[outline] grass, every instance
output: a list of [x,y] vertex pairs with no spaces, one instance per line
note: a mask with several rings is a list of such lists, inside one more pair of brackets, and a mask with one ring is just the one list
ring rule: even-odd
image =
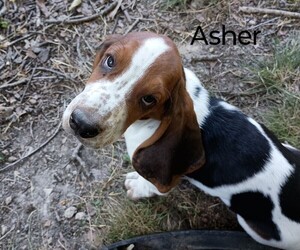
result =
[[6,20],[0,17],[0,29],[7,29],[9,26],[9,21]]
[[277,44],[274,46],[272,58],[269,60],[258,62],[254,70],[256,74],[256,78],[257,82],[263,86],[269,91],[273,93],[283,92],[287,94],[292,94],[294,86],[299,83],[300,71],[300,44],[299,40],[300,38],[300,34],[297,40],[297,38],[291,40],[283,46]]
[[255,76],[254,79],[256,82],[258,88],[264,88],[268,94],[272,95],[272,99],[275,97],[277,103],[279,102],[280,104],[275,105],[267,112],[263,115],[263,120],[266,124],[278,137],[281,141],[285,141],[297,147],[300,147],[300,33],[290,39],[287,43],[280,45],[278,43],[274,46],[273,53],[270,59],[259,62],[255,68],[251,69]]
[[107,236],[107,241],[112,242],[117,241],[121,239],[126,239],[132,237],[136,235],[149,234],[147,233],[162,231],[161,226],[163,221],[168,215],[167,211],[163,211],[156,208],[157,202],[154,203],[149,200],[140,201],[136,202],[130,201],[126,199],[121,199],[121,200],[110,203],[109,208],[109,219],[107,222],[110,226]]
[[299,99],[295,98],[289,98],[283,101],[283,105],[272,109],[272,111],[267,113],[264,119],[265,119],[267,125],[270,130],[273,131],[282,142],[286,142],[300,149],[300,103]]
[[236,229],[236,223],[235,216],[229,212],[227,208],[218,199],[207,196],[197,189],[193,189],[185,184],[176,188],[166,196],[159,197],[155,197],[138,201],[132,201],[127,198],[125,189],[123,188],[124,178],[122,175],[126,170],[120,168],[114,172],[105,183],[101,183],[91,189],[95,192],[87,198],[85,202],[91,204],[96,208],[97,212],[92,218],[91,223],[92,227],[101,228],[101,233],[102,243],[107,244],[136,236],[148,234],[156,232],[192,229],[210,228],[213,229],[227,229],[229,228]]

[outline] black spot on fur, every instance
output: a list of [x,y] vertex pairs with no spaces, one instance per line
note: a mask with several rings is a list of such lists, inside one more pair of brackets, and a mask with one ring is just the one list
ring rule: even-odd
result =
[[295,149],[286,147],[282,145],[272,132],[263,126],[264,131],[273,142],[278,149],[288,161],[294,168],[294,171],[288,179],[284,186],[282,188],[280,194],[280,204],[282,211],[282,213],[290,219],[299,223],[300,223],[300,151]]
[[201,93],[201,89],[198,85],[195,89],[194,95],[196,96],[194,97],[199,97],[200,91]]
[[241,216],[253,230],[263,238],[267,240],[274,239],[279,241],[281,239],[280,234],[276,225],[272,220],[272,212],[274,205],[270,198],[265,196],[261,193],[257,192],[246,192],[238,194],[232,196],[230,209]]
[[205,185],[210,187],[214,187],[229,184],[235,184],[249,178],[263,169],[265,162],[269,159],[270,149],[269,143],[253,124],[249,122],[247,116],[237,110],[228,110],[218,104],[222,101],[215,98],[211,98],[209,108],[211,112],[205,121],[202,127],[202,138],[206,156],[206,164],[198,170],[188,175],[190,177],[199,181]]

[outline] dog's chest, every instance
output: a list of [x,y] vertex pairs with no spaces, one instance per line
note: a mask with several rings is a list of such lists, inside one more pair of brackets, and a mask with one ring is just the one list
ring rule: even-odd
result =
[[124,134],[127,149],[130,159],[132,160],[133,155],[136,149],[145,141],[153,135],[160,124],[160,121],[152,119],[148,119],[146,120],[139,120],[134,123],[128,128]]

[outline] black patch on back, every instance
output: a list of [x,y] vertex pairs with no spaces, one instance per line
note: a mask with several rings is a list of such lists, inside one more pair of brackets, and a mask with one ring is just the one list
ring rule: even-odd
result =
[[273,142],[278,149],[288,161],[294,168],[294,173],[290,176],[285,184],[282,188],[279,196],[280,200],[280,204],[282,211],[282,213],[290,219],[299,223],[300,223],[300,151],[295,149],[284,147],[279,141],[272,132],[268,130],[264,125],[263,127],[264,131]]
[[194,97],[199,97],[199,95],[201,91],[201,87],[197,86],[195,89],[194,95],[196,96]]
[[272,212],[274,205],[270,198],[265,196],[259,192],[246,192],[238,194],[232,196],[230,209],[241,216],[253,230],[263,238],[267,240],[274,239],[279,241],[281,239],[280,234],[276,225],[272,220]]
[[248,178],[261,171],[269,158],[270,150],[270,146],[267,140],[258,130],[253,124],[249,122],[247,116],[237,110],[228,110],[219,104],[221,100],[214,98],[210,98],[210,115],[206,118],[202,128],[202,138],[206,156],[206,164],[198,170],[188,175],[190,177],[200,182],[209,187],[215,187],[223,185],[238,183]]

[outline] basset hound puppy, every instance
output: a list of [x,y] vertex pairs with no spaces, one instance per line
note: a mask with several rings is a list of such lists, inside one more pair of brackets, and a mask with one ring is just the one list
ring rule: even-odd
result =
[[210,195],[218,197],[235,213],[240,224],[251,237],[262,244],[285,249],[300,249],[300,151],[288,145],[283,144],[263,125],[242,113],[239,109],[219,99],[210,96],[193,72],[184,68],[178,51],[174,43],[167,37],[147,32],[111,36],[103,42],[98,51],[93,67],[93,71],[83,91],[69,105],[63,114],[63,125],[65,130],[74,135],[85,145],[96,148],[112,143],[124,134],[129,155],[136,172],[127,174],[125,184],[128,196],[134,199],[166,194],[184,178]]

